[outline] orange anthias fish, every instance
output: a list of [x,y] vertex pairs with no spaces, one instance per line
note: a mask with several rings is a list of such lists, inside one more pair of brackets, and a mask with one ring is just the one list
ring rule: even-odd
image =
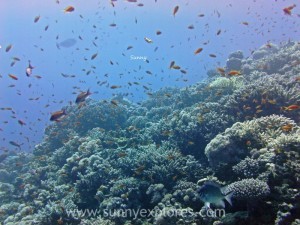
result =
[[13,79],[16,80],[18,80],[18,77],[12,74],[9,74],[8,76]]
[[220,67],[218,67],[217,70],[220,74],[220,75],[225,76],[225,69]]
[[295,110],[300,109],[300,106],[298,105],[289,105],[291,106],[283,107],[282,106],[282,110],[288,111],[292,111]]
[[293,129],[293,125],[292,124],[288,124],[283,126],[282,125],[281,129],[286,132],[288,132],[292,130]]
[[293,9],[294,8],[297,6],[294,4],[290,6],[283,9],[283,12],[287,15],[291,15],[291,12]]
[[232,76],[236,76],[241,75],[241,72],[236,70],[232,70],[228,72],[228,75]]
[[196,54],[194,55],[198,54],[203,51],[203,48],[197,48],[199,49],[195,50],[194,54]]
[[177,70],[181,69],[181,67],[177,65],[173,65],[172,68]]
[[57,111],[51,114],[50,121],[54,121],[59,122],[60,120],[58,119],[60,119],[66,115],[67,115],[65,109],[63,110]]
[[75,102],[78,104],[79,103],[84,102],[87,97],[92,94],[89,90],[89,89],[85,92],[81,92],[77,97]]
[[72,6],[67,6],[64,10],[65,13],[69,13],[74,11],[76,9]]

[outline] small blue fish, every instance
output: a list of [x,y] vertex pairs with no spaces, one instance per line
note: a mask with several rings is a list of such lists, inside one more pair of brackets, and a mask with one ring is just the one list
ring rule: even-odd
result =
[[201,200],[205,203],[205,207],[208,208],[210,208],[210,204],[213,204],[217,206],[222,206],[220,207],[225,208],[225,204],[223,200],[226,199],[229,204],[232,205],[231,198],[233,194],[233,192],[231,192],[225,195],[224,192],[224,188],[222,188],[216,183],[209,181],[199,188],[197,192],[199,193],[200,197]]
[[67,39],[59,43],[56,43],[57,48],[60,49],[60,47],[69,48],[75,45],[77,41],[75,39],[71,38]]

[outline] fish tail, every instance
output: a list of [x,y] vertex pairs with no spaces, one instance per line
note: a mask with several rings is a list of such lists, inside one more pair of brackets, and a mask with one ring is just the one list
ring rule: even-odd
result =
[[90,87],[87,91],[87,95],[91,95],[93,93],[91,92],[90,91]]
[[234,193],[232,190],[231,192],[230,192],[227,194],[226,194],[225,198],[228,203],[232,206],[232,202],[231,199]]
[[20,143],[17,147],[21,150],[22,150],[21,147],[21,146],[25,144],[23,142],[21,145]]

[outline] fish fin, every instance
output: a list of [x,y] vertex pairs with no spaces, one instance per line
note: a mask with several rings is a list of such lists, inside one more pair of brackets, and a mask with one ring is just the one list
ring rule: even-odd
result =
[[209,202],[205,202],[205,206],[206,208],[210,208],[210,203]]
[[224,208],[225,208],[225,202],[222,200],[220,200],[220,201],[216,203],[216,205],[221,207]]
[[234,193],[233,191],[229,193],[225,196],[226,201],[232,206],[232,202],[231,199]]
[[87,95],[91,95],[93,93],[91,92],[90,91],[90,87],[87,91]]
[[32,69],[36,68],[35,67],[31,65],[31,60],[28,60],[28,65],[29,63],[28,68]]
[[217,183],[213,181],[209,180],[205,182],[204,185],[210,185],[221,189],[222,192],[222,188],[219,187],[221,186]]

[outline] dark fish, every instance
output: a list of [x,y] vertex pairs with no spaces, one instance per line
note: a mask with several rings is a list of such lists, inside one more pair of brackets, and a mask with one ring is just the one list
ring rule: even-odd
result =
[[40,15],[39,15],[34,18],[34,23],[37,23],[39,21],[40,17]]
[[7,46],[5,50],[7,52],[9,52],[11,50],[12,46],[12,44],[11,44]]
[[16,57],[11,58],[15,61],[20,61],[20,58]]
[[14,141],[9,141],[9,145],[10,144],[14,146],[19,148],[20,149],[21,149],[21,145],[22,145],[24,144],[19,144]]
[[93,60],[97,57],[98,53],[96,53],[91,56],[91,60]]
[[71,47],[75,45],[77,41],[75,39],[71,38],[67,39],[57,44],[58,49],[59,48],[62,47],[67,48]]
[[87,97],[92,94],[89,90],[89,89],[85,92],[81,92],[77,97],[75,102],[78,104],[79,103],[84,102]]
[[175,65],[175,61],[171,61],[169,68],[170,69]]
[[113,85],[109,88],[114,89],[121,88],[121,86],[117,85]]
[[179,9],[179,6],[175,6],[175,8],[173,10],[173,15],[175,18],[175,16]]
[[18,123],[22,126],[27,124],[22,120],[18,120]]
[[57,121],[58,123],[59,119],[60,119],[64,116],[67,115],[65,109],[63,110],[57,111],[51,114],[50,121]]
[[223,200],[226,199],[230,205],[232,205],[231,200],[231,198],[233,194],[233,192],[227,193],[229,194],[224,194],[224,191],[217,183],[209,181],[199,188],[197,192],[199,193],[200,197],[200,199],[204,202],[206,207],[209,208],[211,203],[217,206],[221,206],[221,207],[225,208],[225,204]]
[[115,100],[111,100],[111,104],[115,105],[113,106],[118,106],[118,102]]

